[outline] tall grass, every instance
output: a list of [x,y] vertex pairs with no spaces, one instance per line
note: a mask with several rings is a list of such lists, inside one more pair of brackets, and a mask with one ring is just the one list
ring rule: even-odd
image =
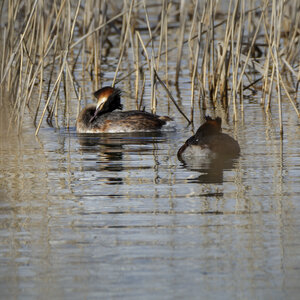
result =
[[[261,105],[267,112],[273,102],[277,104],[280,123],[280,132],[283,133],[282,107],[284,93],[298,116],[300,69],[300,5],[300,1],[266,0],[256,1],[228,0],[225,6],[224,1],[210,0],[203,1],[193,0],[168,1],[164,0],[151,1],[141,0],[107,1],[88,0],[84,1],[56,0],[47,3],[42,0],[3,0],[0,5],[0,17],[1,21],[0,34],[0,89],[1,95],[0,106],[6,105],[10,108],[11,114],[10,121],[21,129],[25,112],[29,112],[38,133],[44,119],[52,126],[58,126],[57,117],[63,118],[65,127],[70,126],[72,116],[70,112],[70,95],[76,95],[79,105],[81,98],[86,98],[84,86],[86,82],[92,82],[95,89],[102,85],[102,72],[110,57],[110,48],[119,49],[114,78],[110,84],[114,85],[129,78],[134,78],[136,107],[142,110],[145,85],[151,86],[151,109],[155,113],[158,106],[173,104],[188,122],[194,122],[197,100],[204,114],[207,107],[222,109],[225,114],[232,110],[233,120],[237,120],[244,107],[243,103],[245,91],[256,91],[261,88]],[[170,85],[179,85],[181,74],[187,66],[182,64],[182,56],[189,52],[189,66],[191,90],[190,108],[190,116],[183,112],[182,103],[178,103],[171,94]],[[167,91],[169,102],[158,100],[156,90],[161,87]],[[124,64],[128,64],[128,55],[133,63],[124,75]],[[174,56],[176,62],[175,73],[169,62]]]

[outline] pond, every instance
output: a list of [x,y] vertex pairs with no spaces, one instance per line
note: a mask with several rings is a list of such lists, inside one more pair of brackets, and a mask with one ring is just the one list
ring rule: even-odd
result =
[[[48,55],[57,55],[57,60],[47,57],[42,75],[37,75],[25,110],[22,131],[7,130],[9,122],[7,104],[12,106],[12,99],[0,99],[0,299],[298,299],[300,292],[300,121],[284,91],[282,95],[283,137],[280,136],[276,86],[274,78],[272,101],[268,112],[260,105],[262,78],[251,66],[245,70],[243,86],[251,85],[251,89],[245,89],[242,100],[237,99],[237,120],[234,122],[232,98],[226,115],[219,102],[215,110],[207,99],[207,111],[201,111],[202,103],[198,106],[199,84],[195,88],[194,128],[190,126],[168,98],[161,85],[156,84],[157,114],[171,116],[176,124],[176,131],[156,133],[85,135],[76,134],[75,126],[78,104],[74,89],[81,95],[81,107],[92,101],[92,92],[98,88],[112,83],[120,56],[125,19],[120,18],[94,39],[94,34],[83,43],[77,43],[85,33],[97,26],[99,16],[94,13],[94,1],[73,2],[82,6],[78,18],[71,49],[66,57],[73,76],[71,82],[60,52],[66,53],[63,42],[71,38],[64,28],[73,21],[76,6],[69,15],[70,1],[61,15],[66,16],[54,32],[50,30],[60,11],[58,1],[52,10],[52,26],[45,11],[32,22],[39,25],[42,16],[49,33],[49,40],[59,39]],[[223,131],[238,140],[242,154],[233,160],[210,160],[184,164],[177,159],[177,150],[204,120],[204,114],[222,118]],[[162,52],[168,47],[168,58],[161,56],[158,73],[164,82],[168,83],[171,92],[181,109],[190,116],[192,60],[188,42],[184,44],[178,86],[175,81],[179,28],[179,0],[171,7],[167,46],[163,42]],[[138,105],[135,96],[135,58],[131,42],[138,37],[128,35],[128,44],[117,77],[117,87],[123,90],[122,101],[125,110],[135,109]],[[140,65],[144,67],[145,87],[142,98],[143,77],[139,78],[139,99],[147,112],[151,110],[151,80],[144,51],[140,45]],[[245,43],[252,38],[264,4],[242,2],[248,12],[254,11],[252,19],[247,14],[243,31]],[[257,42],[265,55],[257,59],[262,67],[268,54],[263,24],[271,26],[276,18],[271,11],[273,0],[264,16]],[[51,92],[50,109],[55,108],[52,127],[46,122],[47,112],[36,137],[33,117],[41,99],[37,122]],[[141,0],[141,8],[135,12],[136,26],[151,56],[151,44]],[[155,55],[158,51],[160,31],[155,29],[160,17],[160,6],[151,6],[149,1],[148,12],[153,31]],[[224,41],[228,4],[220,20],[216,19],[221,15],[216,12],[215,44]],[[33,43],[30,36],[16,58],[25,56],[23,68],[30,72],[26,58]],[[300,95],[293,93],[297,81],[289,72],[282,82],[292,77],[294,81],[286,85],[294,101],[299,103]],[[211,37],[203,34],[200,51],[199,74],[203,69],[201,59]],[[118,14],[114,2],[102,1],[109,8],[108,21]],[[194,10],[190,8],[184,40],[188,39]],[[31,52],[34,74],[40,56],[47,47],[37,54]],[[25,8],[20,11],[20,28],[25,27],[23,13],[33,11],[24,4]],[[54,84],[59,73],[63,74],[60,89],[57,95]],[[297,21],[292,10],[284,12],[284,21],[291,15]],[[228,92],[232,86],[233,76],[228,77]],[[286,58],[283,52],[288,48],[281,47],[278,56]],[[204,33],[211,22],[208,18],[203,28]],[[9,32],[3,23],[2,37]],[[244,62],[237,69],[238,80]],[[37,7],[43,10],[43,3],[39,0]],[[296,30],[288,36],[298,38]],[[7,77],[15,71],[13,63]],[[23,74],[20,80],[26,82],[28,76]],[[94,69],[94,57],[100,69]],[[298,74],[299,66],[291,74]],[[54,98],[58,99],[57,106],[53,104]],[[2,75],[6,65],[2,64]]]
[[284,135],[281,141],[278,126],[277,113],[266,115],[255,101],[245,101],[247,114],[241,115],[236,123],[224,122],[224,131],[237,138],[241,147],[241,157],[217,166],[212,161],[196,167],[185,165],[177,160],[176,153],[179,147],[192,133],[191,128],[179,121],[177,131],[157,134],[85,136],[76,134],[75,127],[68,129],[55,129],[44,126],[36,139],[31,123],[25,121],[23,132],[19,135],[12,132],[8,137],[4,131],[5,115],[1,115],[2,127],[0,146],[0,185],[1,293],[3,298],[45,298],[89,299],[93,298],[162,299],[200,298],[207,299],[241,298],[252,299],[296,299],[299,294],[300,266],[300,191],[299,124],[288,103],[284,104]]

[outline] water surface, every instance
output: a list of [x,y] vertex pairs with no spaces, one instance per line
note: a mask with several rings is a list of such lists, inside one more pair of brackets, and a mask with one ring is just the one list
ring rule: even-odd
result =
[[[7,112],[0,110],[0,299],[299,299],[300,289],[300,132],[299,121],[288,99],[282,94],[284,135],[281,140],[279,130],[277,94],[274,88],[270,112],[266,113],[260,104],[260,90],[245,90],[242,104],[238,103],[237,121],[233,122],[233,106],[229,106],[228,117],[219,105],[214,112],[209,104],[206,112],[199,112],[199,104],[195,105],[195,130],[199,126],[205,113],[223,118],[223,131],[237,139],[241,148],[241,157],[228,161],[206,161],[200,164],[182,164],[176,157],[177,149],[194,133],[158,84],[156,88],[158,104],[157,114],[172,116],[177,124],[177,131],[159,134],[119,135],[115,134],[95,136],[76,134],[75,125],[78,101],[69,82],[69,111],[65,114],[63,90],[60,96],[58,120],[54,119],[52,128],[44,121],[38,136],[34,136],[33,115],[39,98],[39,86],[35,86],[29,106],[25,111],[23,131],[19,135],[13,130],[7,135]],[[185,43],[181,64],[181,71],[178,86],[173,85],[176,63],[175,52],[168,52],[168,77],[170,89],[179,106],[189,115],[191,94],[191,65],[189,49]],[[120,52],[120,35],[112,29],[108,36],[112,45],[107,58],[103,53],[99,85],[111,85]],[[88,62],[81,62],[83,55],[79,55],[74,75],[76,86],[82,88],[82,106],[91,102],[95,83],[82,69]],[[116,85],[123,90],[124,109],[136,109],[135,78],[133,74]],[[125,53],[118,75],[119,79],[134,69],[132,48]],[[151,91],[149,72],[145,66],[146,79],[143,106],[149,112]],[[169,21],[175,26],[168,39],[168,48],[177,48],[178,20]],[[260,75],[247,69],[244,84],[255,82]],[[149,38],[146,23],[141,22],[141,34],[145,44]],[[166,80],[163,56],[158,70],[162,80]],[[45,68],[43,93],[47,90],[49,68]],[[157,8],[153,14],[149,8],[150,20],[157,23]],[[68,58],[70,63],[77,55],[76,48]],[[220,31],[215,34],[222,40],[225,34]],[[75,41],[80,38],[81,32],[75,31]],[[156,52],[159,41],[158,37],[153,43]],[[11,99],[1,99],[1,103],[11,103]],[[151,44],[147,47],[151,58]],[[291,95],[299,102],[299,95]],[[41,106],[47,97],[43,94]],[[194,98],[198,101],[198,88]],[[259,62],[264,65],[265,56]]]
[[241,298],[248,299],[296,299],[299,293],[300,267],[300,206],[299,201],[300,189],[299,128],[296,117],[286,118],[284,138],[280,139],[276,118],[266,118],[263,112],[258,113],[257,104],[248,103],[247,115],[241,117],[236,124],[224,122],[224,130],[237,138],[242,150],[241,157],[217,166],[212,162],[197,167],[187,166],[177,160],[176,153],[180,145],[193,133],[181,123],[176,132],[158,134],[85,136],[76,134],[75,128],[57,130],[45,126],[36,139],[29,123],[21,135],[1,133],[0,187],[1,289],[1,298],[65,298],[180,299],[184,298],[221,299]]

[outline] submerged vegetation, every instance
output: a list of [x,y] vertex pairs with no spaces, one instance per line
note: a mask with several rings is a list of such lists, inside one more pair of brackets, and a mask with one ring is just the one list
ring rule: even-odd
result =
[[[230,109],[234,120],[238,119],[238,111],[243,109],[243,97],[246,92],[255,93],[260,90],[262,107],[268,112],[272,101],[277,103],[281,133],[283,132],[282,111],[282,97],[289,101],[299,118],[298,97],[300,77],[300,1],[266,0],[255,1],[237,0],[219,1],[215,0],[170,1],[166,0],[149,1],[141,0],[108,1],[88,0],[84,1],[56,0],[48,2],[40,0],[4,0],[0,5],[1,26],[0,31],[0,91],[1,95],[0,106],[8,106],[11,113],[11,122],[16,122],[21,130],[25,110],[29,113],[35,126],[37,135],[44,118],[51,124],[60,114],[68,127],[70,123],[70,94],[74,95],[78,100],[78,111],[84,94],[85,81],[93,82],[94,90],[102,85],[102,74],[114,58],[115,71],[112,77],[112,86],[131,77],[137,108],[142,109],[145,84],[151,87],[151,108],[154,113],[158,105],[163,105],[167,102],[156,102],[156,93],[159,86],[163,87],[178,110],[188,122],[193,122],[196,104],[204,111],[209,106],[215,108],[219,106],[226,112]],[[191,89],[190,112],[183,112],[182,107],[171,95],[170,86],[176,86],[184,69],[188,69]],[[189,65],[182,65],[182,56],[188,54]],[[118,49],[118,54],[112,56],[111,48]],[[127,56],[132,64],[128,66]]]

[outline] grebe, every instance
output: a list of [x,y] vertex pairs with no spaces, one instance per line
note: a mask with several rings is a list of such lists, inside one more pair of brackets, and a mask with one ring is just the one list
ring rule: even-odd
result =
[[233,158],[238,156],[240,152],[240,148],[238,142],[228,135],[222,132],[221,126],[222,120],[218,116],[215,120],[208,116],[205,117],[206,120],[205,123],[200,126],[195,135],[189,138],[180,148],[177,153],[177,156],[180,161],[184,161],[185,158],[202,156],[207,157],[225,156]]
[[78,133],[115,133],[134,132],[157,131],[167,124],[172,119],[166,116],[159,116],[148,112],[135,110],[129,111],[114,111],[117,109],[123,109],[120,100],[121,90],[119,89],[107,86],[100,89],[93,94],[97,99],[97,104],[91,104],[86,106],[80,113],[77,119],[76,128]]

